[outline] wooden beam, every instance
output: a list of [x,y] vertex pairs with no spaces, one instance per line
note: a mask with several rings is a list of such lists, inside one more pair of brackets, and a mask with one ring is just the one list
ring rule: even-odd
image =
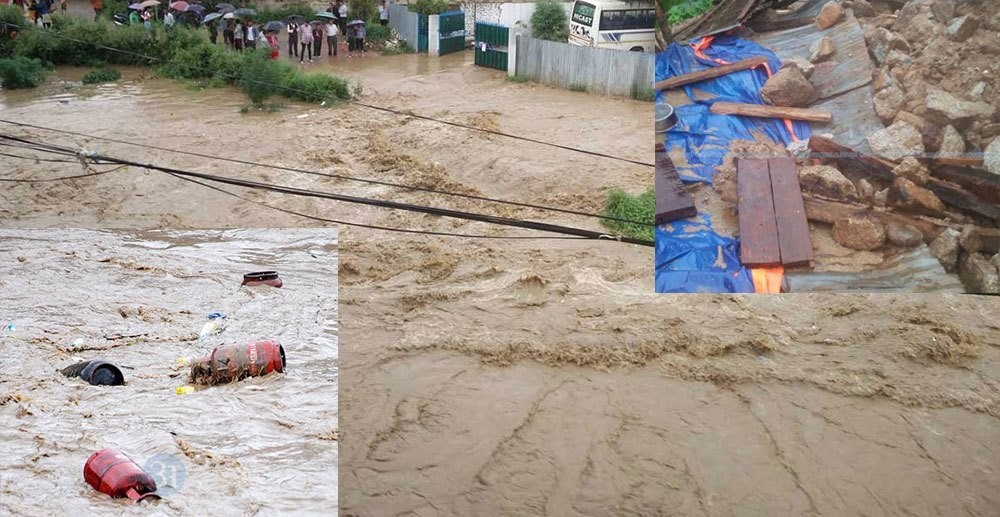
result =
[[744,266],[775,266],[781,264],[781,259],[777,225],[775,216],[772,190],[767,160],[755,159],[738,159],[737,165],[738,215],[740,235],[740,260]]
[[930,178],[925,186],[930,190],[943,202],[947,204],[967,211],[972,212],[996,221],[1000,221],[1000,205],[986,202],[981,199],[974,194],[964,189],[957,185],[935,178]]
[[932,176],[960,185],[970,192],[975,194],[985,201],[996,204],[1000,204],[1000,176],[978,168],[972,167],[950,166],[932,168]]
[[714,114],[727,115],[738,115],[763,118],[770,118],[800,120],[825,123],[832,121],[832,113],[820,110],[803,108],[724,102],[714,102],[709,110]]
[[761,66],[767,63],[767,58],[761,56],[758,56],[727,65],[718,66],[674,77],[655,83],[654,87],[658,90],[669,90],[695,83],[728,75],[728,74]]
[[768,160],[782,265],[787,266],[814,266],[814,254],[794,158],[773,158]]
[[812,156],[817,159],[833,161],[845,167],[859,170],[877,178],[891,183],[895,180],[895,176],[892,172],[896,164],[887,160],[861,154],[850,148],[837,143],[832,140],[813,135],[809,141],[809,149],[815,153],[821,153],[820,156]]
[[660,225],[672,221],[697,216],[697,210],[693,199],[682,182],[667,153],[658,151],[655,156],[655,224]]

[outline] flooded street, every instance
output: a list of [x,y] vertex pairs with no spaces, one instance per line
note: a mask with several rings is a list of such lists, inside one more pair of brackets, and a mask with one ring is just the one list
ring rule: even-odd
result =
[[[653,249],[610,241],[514,240],[432,237],[341,226],[340,515],[489,515],[730,514],[733,507],[760,514],[926,514],[929,507],[941,514],[989,515],[998,506],[1000,415],[1000,299],[968,296],[912,296],[664,297],[653,295]],[[598,212],[610,187],[639,192],[653,185],[652,168],[347,105],[327,109],[291,104],[279,113],[239,114],[244,98],[234,90],[190,91],[180,84],[128,74],[124,83],[89,90],[51,80],[40,92],[0,92],[1,118],[147,144],[305,169]],[[379,57],[363,67],[354,61],[311,65],[339,70],[364,84],[364,102],[636,160],[651,161],[651,104],[510,82],[503,73],[475,67],[465,52],[430,63],[422,56]],[[7,185],[0,193],[0,224],[7,226],[64,226],[152,228],[307,226],[327,224],[262,207],[257,202],[344,222],[495,236],[534,236],[526,230],[228,187],[248,199],[237,199],[159,173],[129,170],[67,182]],[[488,213],[600,230],[595,220],[300,173],[268,169],[2,125],[3,130],[182,168],[319,190]],[[9,177],[51,177],[79,172],[80,165],[7,160]],[[195,332],[208,305],[192,313],[184,331]],[[79,72],[60,69],[59,77],[69,81]],[[175,443],[168,433],[159,433],[161,445]],[[299,476],[284,483],[294,485],[317,476]]]
[[[163,500],[151,502],[153,515],[208,513],[223,515],[285,512],[324,515],[337,505],[338,352],[337,303],[338,238],[334,230],[118,231],[0,229],[0,261],[6,273],[0,281],[0,321],[7,327],[0,335],[4,356],[0,363],[0,436],[5,452],[0,463],[0,515],[28,515],[150,513],[150,509],[131,508],[129,500],[114,500],[92,489],[83,480],[83,464],[92,453],[106,447],[119,448],[156,478]],[[178,364],[181,357],[200,357],[221,344],[237,344],[267,338],[282,344],[288,359],[284,372],[177,395],[176,388],[187,384],[189,369]],[[79,361],[101,357],[122,367],[125,386],[93,386],[78,378],[64,378],[57,370]],[[282,288],[240,286],[244,272],[270,268],[278,271],[285,283]],[[215,311],[226,315],[223,332],[200,340],[199,331]]]

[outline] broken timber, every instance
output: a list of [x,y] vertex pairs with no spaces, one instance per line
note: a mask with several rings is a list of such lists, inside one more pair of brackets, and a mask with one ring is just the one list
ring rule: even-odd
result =
[[675,220],[689,218],[698,214],[693,200],[681,181],[677,172],[666,152],[656,152],[655,161],[655,224],[660,225]]
[[655,83],[654,87],[658,90],[668,90],[710,79],[721,77],[736,72],[753,68],[764,65],[768,62],[767,58],[761,56],[757,56],[730,64],[710,68],[674,77]]
[[762,118],[768,118],[787,119],[826,123],[832,121],[832,113],[815,109],[739,103],[725,102],[714,102],[710,109],[711,113],[723,115],[738,115]]
[[814,257],[804,205],[794,161],[790,158],[766,159],[740,159],[737,163],[738,210],[741,246],[741,262],[748,267],[785,265],[786,266],[814,265]]

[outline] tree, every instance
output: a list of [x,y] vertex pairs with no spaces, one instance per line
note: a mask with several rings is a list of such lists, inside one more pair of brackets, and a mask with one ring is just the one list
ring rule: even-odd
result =
[[349,9],[349,17],[352,19],[359,19],[367,22],[373,20],[377,21],[377,8],[374,0],[352,0],[348,3]]
[[674,1],[670,0],[659,0],[656,4],[656,22],[657,30],[655,34],[657,49],[661,51],[666,49],[674,40],[671,28],[668,19],[669,9]]
[[537,4],[531,17],[532,35],[536,38],[552,41],[566,42],[569,34],[568,20],[564,9],[562,5],[551,0],[545,0]]
[[444,0],[418,0],[409,6],[409,11],[424,15],[434,15],[439,14],[448,10],[448,3]]

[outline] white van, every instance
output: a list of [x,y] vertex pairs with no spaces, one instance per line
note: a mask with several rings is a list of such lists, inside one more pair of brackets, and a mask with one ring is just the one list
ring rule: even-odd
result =
[[615,49],[653,52],[655,47],[655,27],[656,17],[654,3],[647,1],[634,1],[630,2],[591,0],[576,0],[571,14],[569,43],[584,46]]

